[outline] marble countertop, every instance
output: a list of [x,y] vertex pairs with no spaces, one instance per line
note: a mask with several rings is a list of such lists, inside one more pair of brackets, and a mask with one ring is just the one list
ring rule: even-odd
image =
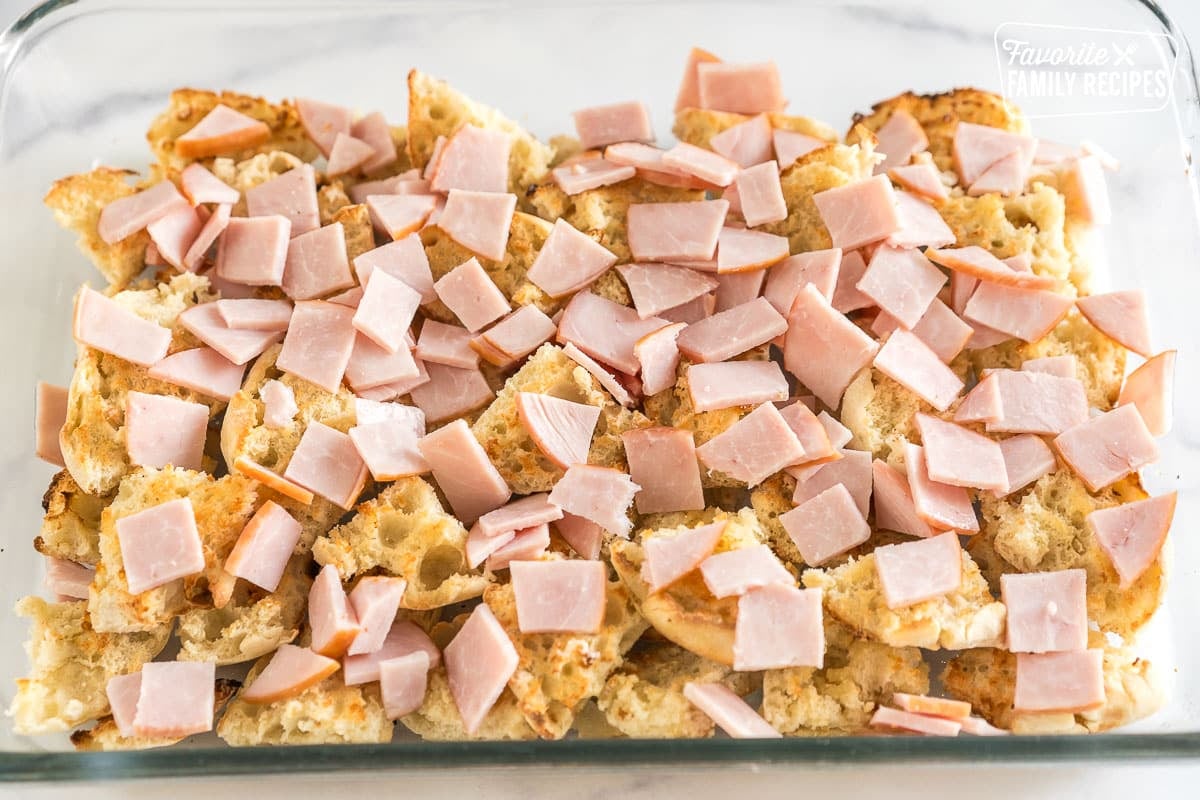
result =
[[[304,797],[319,793],[330,798],[357,797],[380,791],[431,800],[438,798],[485,797],[489,800],[559,798],[667,798],[768,800],[803,797],[887,797],[892,800],[966,793],[974,800],[993,798],[1126,798],[1151,791],[1155,797],[1195,796],[1200,761],[1193,764],[1139,764],[1128,766],[1069,764],[946,765],[920,764],[805,766],[726,765],[718,767],[656,767],[639,769],[515,768],[468,771],[410,770],[346,776],[268,776],[256,779],[205,778],[183,781],[109,782],[81,785],[0,786],[0,797],[28,799],[79,797],[131,800],[169,796],[179,800],[250,795],[257,800]],[[1195,0],[1160,0],[1164,9],[1174,17],[1193,44],[1200,44],[1200,3]],[[29,6],[29,0],[0,0],[0,29],[6,26]],[[1072,3],[1083,10],[1086,3]]]

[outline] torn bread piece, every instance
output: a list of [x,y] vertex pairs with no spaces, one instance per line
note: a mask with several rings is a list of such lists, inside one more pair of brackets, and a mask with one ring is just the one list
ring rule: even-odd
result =
[[350,520],[317,539],[311,550],[318,564],[335,566],[344,581],[360,573],[379,569],[407,580],[401,606],[410,609],[431,609],[481,596],[489,581],[480,569],[469,569],[466,551],[467,531],[458,519],[445,511],[432,486],[420,477],[408,477],[392,483],[374,499],[359,505]]
[[55,557],[93,566],[100,560],[99,541],[100,522],[102,511],[113,499],[115,491],[99,495],[84,492],[65,469],[55,475],[43,496],[42,504],[44,512],[40,534],[34,540],[34,548],[44,556]]
[[109,245],[101,238],[98,229],[100,214],[104,207],[114,201],[134,194],[138,190],[127,181],[134,172],[100,166],[90,172],[66,177],[55,182],[43,200],[52,211],[59,225],[78,234],[77,245],[112,286],[122,290],[144,269],[146,249],[151,240],[145,229]]
[[[739,124],[749,121],[753,117],[732,112],[695,108],[683,108],[676,112],[672,131],[679,140],[700,147],[711,149],[711,138]],[[838,142],[840,137],[833,127],[811,118],[780,113],[766,113],[771,130],[779,130],[797,133],[831,144]]]
[[108,713],[107,682],[112,677],[138,671],[165,648],[171,629],[170,621],[132,633],[104,633],[96,631],[89,622],[86,601],[51,603],[39,597],[26,597],[17,603],[16,613],[32,621],[30,637],[26,647],[32,666],[28,677],[17,679],[17,688],[10,711],[16,733],[26,735],[69,730]]

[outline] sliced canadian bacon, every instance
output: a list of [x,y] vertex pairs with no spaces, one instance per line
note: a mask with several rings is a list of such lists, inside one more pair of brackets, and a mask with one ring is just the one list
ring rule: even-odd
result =
[[692,47],[689,52],[688,59],[685,65],[684,74],[676,98],[674,110],[677,112],[684,108],[700,108],[699,90],[698,64],[706,62],[720,62],[719,58],[711,53],[697,47]]
[[564,343],[569,342],[588,355],[605,363],[626,374],[636,374],[639,366],[634,350],[635,343],[644,336],[667,325],[667,321],[656,317],[640,318],[635,310],[586,291],[575,294],[565,308],[558,324],[557,340]]
[[278,286],[282,284],[289,247],[289,239],[292,234],[291,224],[285,217],[274,215],[230,219],[218,243],[215,273],[223,279],[233,283],[262,286]]
[[875,564],[886,604],[891,609],[902,608],[945,595],[958,589],[962,580],[962,566],[961,549],[956,532],[950,531],[924,539],[879,547],[874,552]]
[[115,520],[115,526],[128,592],[135,595],[187,576],[199,573],[205,568],[204,548],[196,525],[195,513],[190,499],[185,497],[157,504]]
[[991,420],[998,419],[1001,413],[1001,403],[999,387],[999,381],[994,377],[994,373],[989,373],[967,394],[956,410],[953,418],[955,422],[984,422]]
[[[797,399],[780,409],[780,414],[801,445],[804,452],[804,463],[811,465],[818,463],[826,463],[837,460],[839,456],[821,419],[814,413],[809,405]],[[796,467],[788,467],[789,471],[794,471]]]
[[632,204],[628,208],[627,229],[629,245],[634,259],[644,261],[708,260],[713,257],[729,205],[725,200]]
[[551,175],[562,191],[570,196],[605,186],[616,184],[635,176],[636,167],[617,164],[604,158],[594,158],[561,165],[552,170]]
[[897,692],[893,694],[893,700],[900,709],[915,714],[936,717],[947,720],[960,721],[969,717],[971,712],[971,704],[967,702],[938,697]]
[[1013,707],[1015,711],[1040,712],[1052,711],[1075,712],[1097,707],[1105,702],[1106,694],[1103,670],[1103,652],[1100,648],[1074,651],[1036,654],[1017,653]]
[[305,132],[326,158],[330,158],[337,136],[350,134],[353,120],[353,112],[349,108],[311,99],[296,98],[295,105],[301,124]]
[[652,142],[655,138],[648,108],[641,102],[629,101],[602,106],[590,107],[573,113],[573,119],[580,143],[584,150],[621,142]]
[[995,385],[998,404],[995,417],[985,418],[987,432],[1057,434],[1088,420],[1088,403],[1083,384],[1075,378],[1062,378],[1051,374],[1022,370],[998,370],[988,376],[988,382]]
[[873,360],[880,347],[877,343],[835,309],[813,285],[808,284],[798,293],[787,320],[787,334],[784,347],[784,365],[802,384],[831,408],[838,408],[846,388],[857,374]]
[[937,529],[975,532],[979,530],[979,523],[969,494],[964,488],[945,484],[932,480],[929,476],[922,446],[906,443],[904,449],[908,483],[913,499],[914,508],[919,516]]
[[[970,321],[985,326],[993,332],[999,332],[997,343],[1011,336],[1027,342],[1034,342],[1046,335],[1065,317],[1075,302],[1072,298],[1054,292],[1026,289],[982,281],[964,308],[963,316]],[[988,346],[973,339],[969,346],[979,347]]]
[[600,414],[600,408],[588,404],[578,403],[543,394],[524,392],[517,392],[515,398],[515,404],[519,420],[539,450],[559,467],[565,469],[576,463],[586,463],[593,433]]
[[833,299],[843,252],[835,248],[792,255],[776,264],[767,273],[762,294],[775,309],[785,316],[789,313],[796,296],[804,285],[810,283],[816,286],[819,292],[828,299]]
[[379,665],[380,679],[380,693],[388,719],[398,719],[419,710],[423,704],[428,688],[428,676],[430,669],[430,659],[427,653],[417,651],[406,655],[382,661]]
[[196,209],[180,206],[148,225],[147,231],[162,261],[180,270],[186,270],[186,255],[204,227],[205,217]]
[[963,729],[962,723],[956,720],[882,706],[877,706],[869,722],[870,727],[883,727],[934,736],[956,737]]
[[1172,522],[1177,502],[1177,492],[1090,512],[1086,519],[1088,527],[1100,546],[1108,556],[1120,578],[1121,589],[1129,588],[1158,557]]
[[1107,336],[1133,352],[1147,358],[1153,354],[1145,293],[1141,290],[1128,290],[1084,297],[1076,299],[1076,306],[1091,324]]
[[171,342],[170,330],[137,315],[110,298],[84,285],[76,297],[73,318],[73,337],[77,342],[141,366],[150,366],[166,356]]
[[251,299],[222,299],[215,301],[217,311],[227,327],[236,330],[253,330],[275,332],[284,332],[288,328],[292,313],[292,304],[285,300]]
[[39,381],[36,388],[36,429],[35,452],[42,460],[60,467],[65,466],[61,449],[60,434],[66,422],[68,399],[68,388]]
[[171,181],[161,181],[147,189],[109,203],[101,210],[97,226],[98,235],[107,244],[114,244],[141,230],[170,213],[191,206]]
[[246,190],[245,195],[248,217],[281,216],[289,220],[291,236],[295,236],[320,227],[320,213],[316,188],[315,171],[311,164],[303,164]]
[[555,561],[514,561],[509,565],[519,630],[523,633],[595,633],[599,631],[605,617],[607,576],[605,565],[599,561],[583,560],[559,560]]
[[713,151],[745,168],[751,167],[771,160],[773,155],[772,126],[767,114],[758,114],[743,122],[734,125],[712,136],[709,145]]
[[896,109],[875,133],[877,141],[874,151],[884,155],[884,160],[875,166],[875,173],[885,172],[895,167],[903,166],[909,162],[912,156],[927,149],[929,142],[928,138],[920,124],[911,113],[903,109]]
[[445,193],[453,189],[484,192],[503,193],[507,191],[509,174],[509,157],[512,146],[512,136],[505,131],[480,127],[472,124],[465,124],[446,141],[430,180],[432,191]]
[[789,330],[788,323],[765,298],[759,297],[751,301],[721,312],[686,327],[677,338],[678,349],[694,362],[711,362],[724,361],[748,350],[768,342]]
[[416,170],[384,179],[359,182],[350,187],[348,191],[352,202],[359,204],[365,204],[369,197],[377,195],[402,194],[428,195],[432,193],[428,180],[419,177]]
[[794,585],[795,579],[774,554],[769,546],[760,544],[739,548],[708,556],[699,566],[702,577],[711,594],[718,599],[726,597],[743,595],[750,590],[773,584]]
[[1134,404],[1151,434],[1157,438],[1166,435],[1171,429],[1173,413],[1173,387],[1176,350],[1162,352],[1146,361],[1126,377],[1118,399],[1118,405]]
[[705,505],[693,434],[688,430],[658,427],[629,430],[621,435],[631,479],[641,487],[634,499],[639,514],[702,510]]
[[196,125],[175,140],[174,147],[175,153],[182,158],[199,159],[242,151],[266,142],[271,134],[269,126],[265,123],[250,117],[222,104],[218,104],[211,109]]
[[850,250],[884,239],[900,230],[902,221],[898,212],[896,194],[886,175],[877,175],[872,178],[818,192],[812,196],[820,216],[831,237],[832,246]]
[[394,163],[397,159],[397,151],[391,128],[383,114],[377,111],[365,115],[352,124],[350,134],[357,139],[366,143],[372,147],[374,155],[361,165],[362,172],[369,174]]
[[673,170],[688,174],[719,187],[729,186],[739,174],[739,164],[721,155],[685,142],[681,142],[663,153],[662,163]]
[[424,366],[429,379],[410,389],[412,402],[424,412],[429,423],[438,423],[470,412],[483,407],[492,401],[494,393],[483,374],[477,368],[461,369],[440,364],[431,363]]
[[710,292],[693,300],[670,309],[664,310],[659,316],[663,319],[672,323],[691,324],[711,316],[716,310],[716,292]]
[[183,255],[182,262],[183,268],[193,272],[198,270],[209,255],[213,245],[225,231],[231,219],[232,206],[228,204],[218,204],[204,221],[197,235]]
[[717,275],[718,288],[715,294],[715,312],[720,313],[751,302],[759,297],[768,270],[762,269],[749,271],[735,272],[728,272]]
[[824,663],[825,645],[822,606],[822,591],[818,589],[800,589],[780,582],[749,590],[739,598],[733,648],[733,668],[740,671],[797,667],[822,667]]
[[337,660],[314,652],[310,649],[284,643],[276,651],[267,665],[239,695],[240,699],[253,704],[264,704],[277,702],[294,696],[308,688],[314,686],[341,668]]
[[183,193],[194,206],[207,203],[234,205],[240,198],[240,192],[222,181],[200,163],[191,163],[180,173],[180,187]]
[[581,232],[561,218],[556,220],[550,234],[526,274],[527,278],[552,297],[561,297],[584,288],[615,264],[617,256],[586,234]]
[[888,245],[905,248],[926,247],[941,247],[954,244],[956,240],[955,234],[936,210],[928,203],[905,191],[896,191],[897,211],[901,221],[898,230],[887,237],[885,241]]
[[699,413],[738,406],[757,405],[765,402],[786,400],[788,396],[787,380],[778,364],[770,361],[734,361],[693,364],[687,368],[688,386],[694,409]]
[[724,431],[697,448],[697,456],[708,470],[721,473],[752,487],[789,465],[806,460],[804,449],[786,421],[772,403],[764,403]]
[[916,421],[923,441],[927,472],[931,480],[955,486],[1007,491],[1007,474],[1002,453],[997,442],[961,426],[918,412]]
[[1027,152],[1031,161],[1036,150],[1037,141],[1031,137],[1013,133],[998,128],[961,121],[955,127],[952,143],[954,164],[964,186],[969,186],[974,183],[994,164],[1013,153]]
[[211,730],[213,725],[215,690],[215,667],[213,663],[179,661],[149,662],[142,667],[135,713],[130,726],[132,735],[138,737],[177,739]]
[[1028,181],[1034,153],[1032,148],[1024,147],[1005,156],[990,166],[967,188],[968,196],[979,196],[990,193],[997,193],[1004,196],[1020,195]]
[[1059,188],[1065,199],[1067,215],[1091,225],[1106,225],[1112,221],[1112,212],[1102,165],[1097,157],[1089,155],[1070,160],[1056,170],[1059,178]]
[[483,358],[496,366],[504,367],[525,357],[554,336],[557,328],[553,321],[535,306],[527,305],[519,308],[473,339],[469,345]]
[[761,270],[773,265],[788,257],[789,247],[788,238],[763,232],[726,226],[722,229],[718,237],[717,258],[717,273],[736,273]]
[[806,564],[816,567],[870,539],[870,528],[846,485],[836,484],[801,503],[791,510],[779,516],[779,520]]
[[563,512],[561,508],[550,502],[548,493],[538,493],[514,500],[501,507],[483,514],[477,521],[476,525],[484,536],[493,537],[504,534],[521,531],[539,524],[551,522],[562,518]]
[[830,144],[824,140],[801,133],[776,128],[772,132],[772,137],[774,150],[779,169],[784,170],[791,166],[794,162],[805,155]]
[[348,596],[361,632],[354,638],[346,652],[348,656],[376,652],[381,648],[392,625],[400,606],[406,584],[405,579],[387,576],[367,576],[360,579]]
[[840,458],[814,467],[802,478],[797,479],[792,501],[797,506],[836,485],[843,485],[850,493],[861,515],[865,519],[868,515],[872,493],[872,461],[870,452],[854,450],[842,450]]
[[1124,405],[1088,420],[1060,434],[1052,442],[1058,453],[1093,492],[1097,492],[1129,474],[1157,460],[1159,456],[1158,447],[1135,405]]
[[201,470],[208,424],[209,410],[206,404],[186,401],[175,397],[131,391],[126,396],[125,429],[126,447],[131,465],[160,468],[170,465],[190,470]]
[[498,261],[504,257],[517,197],[507,193],[493,193],[453,189],[449,192],[437,225],[458,244],[485,258]]
[[374,227],[394,240],[402,239],[420,230],[435,211],[437,204],[437,196],[430,194],[391,194],[387,195],[370,195],[366,201]]
[[55,594],[67,598],[86,600],[89,596],[90,586],[95,574],[95,568],[66,559],[55,557],[46,557],[46,571],[42,585]]
[[970,324],[964,321],[939,299],[935,298],[925,313],[911,331],[919,338],[945,363],[950,363],[966,346],[973,334],[973,329]]
[[285,293],[294,300],[304,300],[315,299],[353,287],[355,283],[347,256],[344,226],[336,222],[329,225],[294,236],[288,244],[284,270],[281,284]]
[[476,259],[472,257],[443,276],[433,286],[438,297],[459,319],[470,332],[474,333],[509,313],[510,307],[507,299]]
[[348,435],[314,420],[309,422],[284,472],[284,477],[323,497],[347,511],[354,506],[365,485],[368,470],[352,440]]
[[682,322],[676,322],[664,326],[644,336],[634,344],[634,355],[640,367],[643,394],[648,397],[666,390],[675,385],[680,356],[677,344],[677,337],[686,325]]
[[279,369],[305,379],[329,392],[336,392],[351,359],[356,337],[352,322],[355,311],[339,305],[321,301],[303,301],[295,305],[291,321],[276,363]]
[[1083,568],[1026,574],[1005,574],[1000,577],[1001,598],[1007,609],[1006,627],[1008,649],[1015,653],[1023,652],[1032,653],[1086,650],[1088,637],[1087,602],[1086,593],[1087,573]]
[[451,693],[468,734],[475,734],[516,670],[519,660],[518,654],[504,629],[486,604],[479,604],[472,612],[467,621],[447,646],[443,654]]
[[425,434],[424,414],[419,409],[407,406],[396,406],[407,412],[371,422],[365,422],[360,415],[357,425],[349,429],[348,433],[373,478],[378,481],[396,480],[405,477],[427,473],[430,467],[419,451],[417,443]]
[[403,281],[420,294],[424,305],[437,299],[428,258],[418,236],[414,234],[365,252],[354,259],[353,265],[360,284],[365,285],[374,269],[380,269]]
[[407,619],[400,619],[392,624],[380,648],[376,652],[354,655],[347,655],[342,662],[344,683],[349,686],[380,680],[380,666],[382,662],[419,652],[425,655],[431,668],[438,666],[441,661],[441,653],[425,631]]
[[314,495],[311,491],[256,463],[246,456],[237,456],[233,464],[233,471],[252,479],[271,489],[304,505],[311,505]]
[[943,201],[949,197],[949,189],[942,181],[938,170],[932,163],[924,162],[910,164],[889,168],[887,173],[889,177],[907,191],[933,201]]
[[498,551],[513,541],[516,537],[516,531],[509,531],[493,537],[485,536],[477,523],[471,527],[464,546],[468,567],[474,569],[482,565]]
[[479,516],[503,505],[510,499],[512,493],[463,419],[456,420],[428,434],[419,441],[419,448],[432,470],[434,476],[456,515],[465,522],[473,524]]
[[567,512],[587,519],[603,527],[606,531],[622,538],[627,538],[632,528],[632,524],[627,515],[627,511],[640,487],[625,473],[612,468],[580,464],[574,464],[568,468],[564,476],[555,485],[548,500]]
[[738,739],[771,738],[781,738],[781,734],[777,731],[740,697],[725,685],[718,683],[704,683],[694,681],[684,684],[683,693],[687,700],[707,716],[730,737]]
[[697,64],[699,104],[701,108],[744,114],[756,114],[781,110],[786,102],[783,96],[779,71],[774,62],[767,62],[742,64],[706,61]]
[[740,211],[747,226],[753,227],[786,219],[788,214],[787,206],[781,186],[777,161],[772,160],[738,171],[735,181]]
[[634,397],[614,375],[572,343],[568,342],[563,349],[564,354],[581,366],[596,379],[599,384],[612,395],[619,404],[628,408],[636,404]]
[[1057,468],[1057,462],[1052,451],[1042,438],[1034,434],[1024,434],[1001,440],[1000,447],[1004,458],[1008,482],[1008,491],[994,491],[996,497],[1002,497],[1017,491]]
[[396,383],[400,381],[410,381],[420,378],[423,368],[405,344],[393,351],[389,352],[361,334],[355,334],[349,360],[346,365],[344,375],[346,381],[356,393]]
[[947,280],[944,274],[916,249],[901,249],[884,245],[876,249],[862,278],[858,281],[856,288],[908,329],[913,328],[925,313]]
[[960,272],[977,279],[984,283],[1028,290],[1039,290],[1054,289],[1059,282],[1051,276],[1042,276],[1029,271],[1014,269],[981,247],[973,245],[967,247],[940,249],[929,248],[924,254],[932,261],[953,271]]
[[856,285],[861,280],[867,269],[866,261],[858,250],[843,253],[837,275],[835,287],[829,301],[836,310],[844,314],[872,306],[873,301],[857,289]]
[[604,539],[604,529],[595,523],[582,517],[564,512],[564,518],[551,524],[562,539],[584,559],[595,560],[599,558],[602,544]]
[[698,271],[668,264],[652,263],[631,263],[617,266],[617,270],[625,282],[640,317],[644,319],[679,306],[716,289],[719,284],[715,278]]
[[490,555],[485,562],[485,570],[492,572],[508,569],[512,561],[537,561],[548,550],[550,543],[549,525],[545,522],[535,526],[515,532],[513,539]]
[[963,381],[939,359],[937,355],[915,334],[901,329],[893,332],[879,350],[873,363],[876,368],[922,398],[939,411],[945,411],[961,393],[964,386]]
[[330,176],[340,176],[357,170],[374,156],[375,152],[371,145],[346,133],[338,133],[328,158],[326,174]]
[[641,543],[645,554],[640,576],[647,584],[651,593],[659,592],[694,570],[712,554],[728,523],[722,520],[713,523],[645,537]]
[[262,505],[242,531],[224,564],[225,572],[244,579],[269,592],[274,592],[301,536],[301,526],[286,510],[269,499]]
[[471,333],[461,326],[447,324],[428,319],[423,322],[414,355],[424,361],[443,364],[464,369],[473,368],[478,365],[479,355],[470,347]]

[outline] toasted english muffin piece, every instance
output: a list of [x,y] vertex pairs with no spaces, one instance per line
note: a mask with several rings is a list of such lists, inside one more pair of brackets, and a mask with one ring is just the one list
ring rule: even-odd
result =
[[1120,580],[1109,558],[1099,546],[1085,520],[1092,511],[1148,498],[1136,475],[1126,478],[1093,495],[1070,469],[1063,468],[1044,476],[1027,489],[1003,499],[997,499],[989,493],[979,493],[981,531],[972,538],[969,549],[990,548],[1014,572],[1038,572],[1080,568],[1086,571],[1088,617],[1104,631],[1118,634],[1128,640],[1151,618],[1161,602],[1166,583],[1162,559],[1158,558],[1128,589],[1120,589]]
[[802,570],[806,565],[798,549],[778,518],[797,506],[791,501],[795,490],[796,480],[785,472],[780,472],[768,478],[750,491],[750,504],[758,518],[773,551],[781,558]]
[[[208,473],[168,467],[162,469],[138,468],[123,479],[112,503],[102,512],[100,532],[100,559],[89,591],[88,610],[93,627],[98,631],[127,632],[152,629],[167,623],[189,605],[223,607],[229,600],[235,581],[223,568],[224,563],[256,507],[257,499],[254,482],[237,475],[226,475],[218,480]],[[199,574],[175,580],[138,594],[129,593],[116,525],[118,519],[182,497],[190,500],[204,555],[205,567]]]
[[528,189],[527,199],[533,210],[538,216],[551,221],[561,218],[579,230],[589,235],[618,257],[618,264],[632,259],[627,236],[627,221],[628,209],[631,204],[666,202],[684,202],[705,200],[704,190],[659,186],[636,177],[619,183],[568,196],[554,181],[545,181]]
[[1020,134],[1028,133],[1029,127],[1027,120],[1017,107],[998,94],[973,88],[959,88],[945,93],[922,95],[907,92],[874,104],[870,113],[854,115],[851,129],[847,135],[847,142],[855,142],[862,134],[856,130],[860,125],[871,132],[877,131],[896,110],[904,110],[910,113],[922,127],[929,140],[929,150],[940,170],[953,170],[952,145],[955,127],[959,121],[989,126]]
[[170,634],[170,622],[132,633],[101,633],[92,628],[84,601],[51,603],[34,595],[19,600],[15,613],[31,620],[31,631],[26,647],[31,663],[30,677],[17,679],[17,689],[9,712],[16,734],[28,735],[68,730],[108,713],[107,682],[112,677],[137,671],[162,651]]
[[786,735],[803,735],[854,734],[865,730],[877,706],[891,704],[893,693],[929,694],[929,670],[917,647],[893,647],[857,637],[850,629],[834,620],[827,620],[825,661],[822,668],[797,667],[764,671],[762,715],[774,727]]
[[[475,734],[468,733],[451,692],[444,661],[428,673],[427,689],[422,706],[414,712],[400,718],[400,723],[423,739],[436,741],[529,740],[538,738],[538,734],[530,725],[518,704],[512,690],[506,686],[484,718]],[[444,650],[466,621],[469,614],[463,613],[451,619],[435,624],[429,632],[436,646]]]
[[823,191],[856,182],[871,177],[876,159],[872,142],[865,141],[854,145],[831,144],[806,154],[784,170],[780,178],[788,212],[787,219],[759,226],[755,229],[789,238],[790,252],[799,253],[832,247],[830,236],[813,200],[813,195]]
[[[942,685],[950,696],[972,703],[974,711],[998,727],[1026,735],[1101,732],[1125,725],[1150,715],[1160,708],[1164,699],[1161,677],[1151,661],[1136,657],[1128,648],[1104,647],[1102,669],[1106,699],[1101,706],[1081,712],[1018,712],[1013,709],[1017,657],[1006,650],[983,648],[964,651],[948,662],[941,675]],[[1089,643],[1093,647],[1103,647],[1103,635],[1092,632]]]
[[987,584],[973,560],[964,550],[962,557],[962,582],[960,588],[946,595],[898,609],[891,609],[886,604],[872,552],[831,568],[807,570],[801,577],[805,587],[823,589],[825,610],[833,617],[859,634],[891,647],[916,647],[953,650],[984,646],[997,646],[1003,642],[1006,610],[1003,604],[994,600]]
[[[286,699],[265,704],[249,703],[241,698],[241,692],[230,702],[216,727],[217,736],[232,746],[387,743],[392,739],[394,726],[385,711],[377,682],[346,686],[340,670],[318,684]],[[246,677],[244,686],[249,686],[270,660],[269,654],[256,662]]]
[[145,251],[150,239],[145,229],[112,244],[106,243],[100,236],[98,230],[99,217],[103,208],[113,201],[132,195],[138,190],[126,180],[133,171],[100,166],[87,173],[68,176],[55,181],[43,201],[52,211],[59,225],[78,234],[77,245],[110,284],[119,289],[123,288],[145,268]]
[[758,682],[754,673],[734,672],[727,666],[708,660],[672,643],[660,641],[638,643],[606,680],[597,702],[608,723],[624,735],[636,738],[705,738],[713,735],[715,726],[712,720],[684,697],[683,688],[688,682],[720,683],[742,696],[754,691]]
[[468,568],[465,546],[468,532],[455,517],[445,511],[432,486],[420,477],[408,477],[392,483],[374,499],[359,505],[353,517],[314,542],[312,552],[319,565],[333,564],[345,581],[360,573],[381,568],[389,574],[402,577],[407,581],[401,607],[420,610],[436,608],[480,596],[489,582],[482,571]]
[[300,634],[300,626],[304,619],[312,580],[307,574],[311,559],[305,554],[292,557],[275,591],[269,593],[242,580],[238,582],[230,602],[222,608],[197,608],[186,611],[179,616],[177,632],[180,644],[177,660],[204,661],[225,665],[250,661],[275,651],[280,645],[292,642]]
[[[121,751],[150,749],[172,745],[184,740],[180,738],[166,737],[123,736],[112,717],[108,716],[101,719],[90,729],[74,731],[69,738],[77,751]],[[237,681],[225,678],[217,678],[214,688],[214,717],[219,716],[224,707],[232,698],[240,685]]]
[[938,415],[933,408],[913,392],[874,368],[862,370],[848,386],[842,401],[840,420],[853,434],[849,447],[871,452],[874,458],[881,459],[902,469],[904,445],[921,441],[915,422],[917,412]]
[[42,504],[44,512],[40,535],[34,539],[34,548],[44,555],[94,565],[99,561],[99,533],[101,512],[112,500],[115,492],[101,495],[85,493],[65,469],[55,474],[43,497]]
[[[548,314],[552,314],[566,303],[567,298],[553,299],[525,277],[527,273],[552,230],[552,224],[530,214],[515,211],[510,227],[505,256],[497,262],[478,255],[455,241],[438,226],[429,226],[420,233],[435,281],[473,257],[514,306],[533,305]],[[439,299],[422,309],[427,316],[446,323],[460,324],[458,318]]]
[[408,73],[408,104],[407,155],[412,165],[423,169],[431,157],[438,136],[449,138],[464,124],[472,124],[485,129],[502,131],[510,135],[512,143],[509,160],[509,190],[522,198],[525,188],[545,176],[554,157],[554,150],[498,111],[473,100],[441,80],[414,69]]
[[[676,112],[672,131],[679,140],[709,150],[712,137],[752,117],[737,113],[695,108],[684,108]],[[820,121],[810,118],[779,113],[768,113],[772,128],[799,133],[831,143],[837,143],[840,137],[834,128]]]
[[[213,418],[226,406],[223,402],[187,389],[149,377],[146,368],[80,344],[68,393],[66,420],[59,438],[67,469],[80,488],[89,494],[102,495],[111,492],[131,467],[125,443],[124,424],[128,392],[135,391],[168,396],[207,405]],[[182,272],[147,289],[127,289],[111,295],[114,301],[146,320],[172,329],[180,312],[194,305],[216,299],[206,277]],[[197,345],[193,336],[180,328],[173,333],[171,353]]]
[[366,252],[375,248],[374,236],[368,208],[365,204],[347,204],[341,206],[331,213],[330,222],[340,222],[343,226],[348,260],[352,263],[354,259]]
[[215,92],[181,87],[171,93],[167,108],[155,118],[147,132],[146,137],[162,171],[168,172],[181,170],[194,160],[180,156],[175,151],[175,141],[194,127],[216,106],[220,104],[267,124],[270,129],[270,138],[257,146],[233,153],[222,154],[238,161],[260,153],[283,151],[291,154],[306,162],[312,161],[320,155],[319,150],[303,130],[296,106],[287,100],[274,104],[262,98],[227,91]]
[[484,592],[484,601],[493,612],[513,643],[519,658],[515,673],[509,680],[508,686],[528,724],[544,739],[561,739],[573,726],[576,714],[588,700],[599,695],[605,681],[629,649],[648,626],[638,611],[628,589],[616,580],[606,585],[607,600],[604,619],[599,633],[526,634],[519,630],[515,597],[511,584],[493,584]]
[[628,471],[621,434],[626,431],[649,426],[649,421],[638,411],[624,408],[613,399],[585,369],[566,356],[560,347],[546,342],[504,384],[493,401],[473,424],[472,430],[493,463],[515,493],[524,494],[549,491],[565,472],[549,460],[537,446],[521,422],[516,407],[516,395],[521,392],[543,394],[574,402],[597,406],[602,410],[593,435],[588,464]]
[[[615,539],[610,542],[611,564],[633,595],[643,616],[663,637],[700,656],[725,665],[733,664],[733,646],[738,600],[736,596],[717,599],[709,591],[698,570],[694,570],[659,592],[651,593],[641,574],[644,552],[639,542]],[[724,519],[727,524],[713,551],[718,553],[764,543],[766,535],[752,509],[746,508],[735,514],[717,510],[690,513],[701,524]],[[639,540],[658,535],[674,535],[678,527],[695,527],[689,523],[671,528],[640,529]]]

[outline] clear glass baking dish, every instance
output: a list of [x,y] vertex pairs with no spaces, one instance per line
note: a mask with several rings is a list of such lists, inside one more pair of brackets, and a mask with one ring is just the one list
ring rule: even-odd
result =
[[0,255],[5,283],[0,306],[6,392],[0,394],[0,520],[0,706],[11,703],[13,680],[28,668],[22,648],[27,624],[9,611],[20,596],[41,591],[42,562],[29,544],[40,523],[39,499],[53,470],[33,456],[34,381],[67,382],[74,350],[68,323],[71,297],[81,281],[99,278],[40,202],[51,180],[98,162],[143,170],[148,159],[143,132],[175,86],[227,88],[274,97],[309,95],[385,112],[392,121],[406,118],[405,73],[415,65],[508,112],[542,137],[570,129],[569,108],[635,97],[650,103],[659,132],[669,132],[673,97],[687,48],[696,43],[731,60],[776,59],[794,110],[847,129],[851,114],[901,91],[933,92],[957,86],[999,87],[996,27],[1015,22],[1169,34],[1171,100],[1155,111],[1037,119],[1035,134],[1057,141],[1095,140],[1121,159],[1121,171],[1109,178],[1116,223],[1103,231],[1110,284],[1143,288],[1150,294],[1156,345],[1179,349],[1176,421],[1160,462],[1143,476],[1153,494],[1177,489],[1181,495],[1170,547],[1173,560],[1166,605],[1138,642],[1164,669],[1169,699],[1161,712],[1124,733],[1084,737],[925,738],[875,737],[676,741],[603,740],[517,743],[432,743],[408,741],[382,746],[237,749],[208,746],[109,754],[71,753],[64,739],[23,739],[0,720],[0,780],[55,780],[397,768],[579,764],[876,762],[1200,758],[1200,644],[1192,622],[1200,601],[1200,540],[1188,527],[1200,507],[1200,407],[1188,401],[1200,391],[1195,325],[1200,233],[1192,157],[1200,108],[1194,62],[1182,35],[1153,2],[1137,0],[962,2],[758,2],[530,0],[405,0],[394,2],[48,0],[0,37]]

